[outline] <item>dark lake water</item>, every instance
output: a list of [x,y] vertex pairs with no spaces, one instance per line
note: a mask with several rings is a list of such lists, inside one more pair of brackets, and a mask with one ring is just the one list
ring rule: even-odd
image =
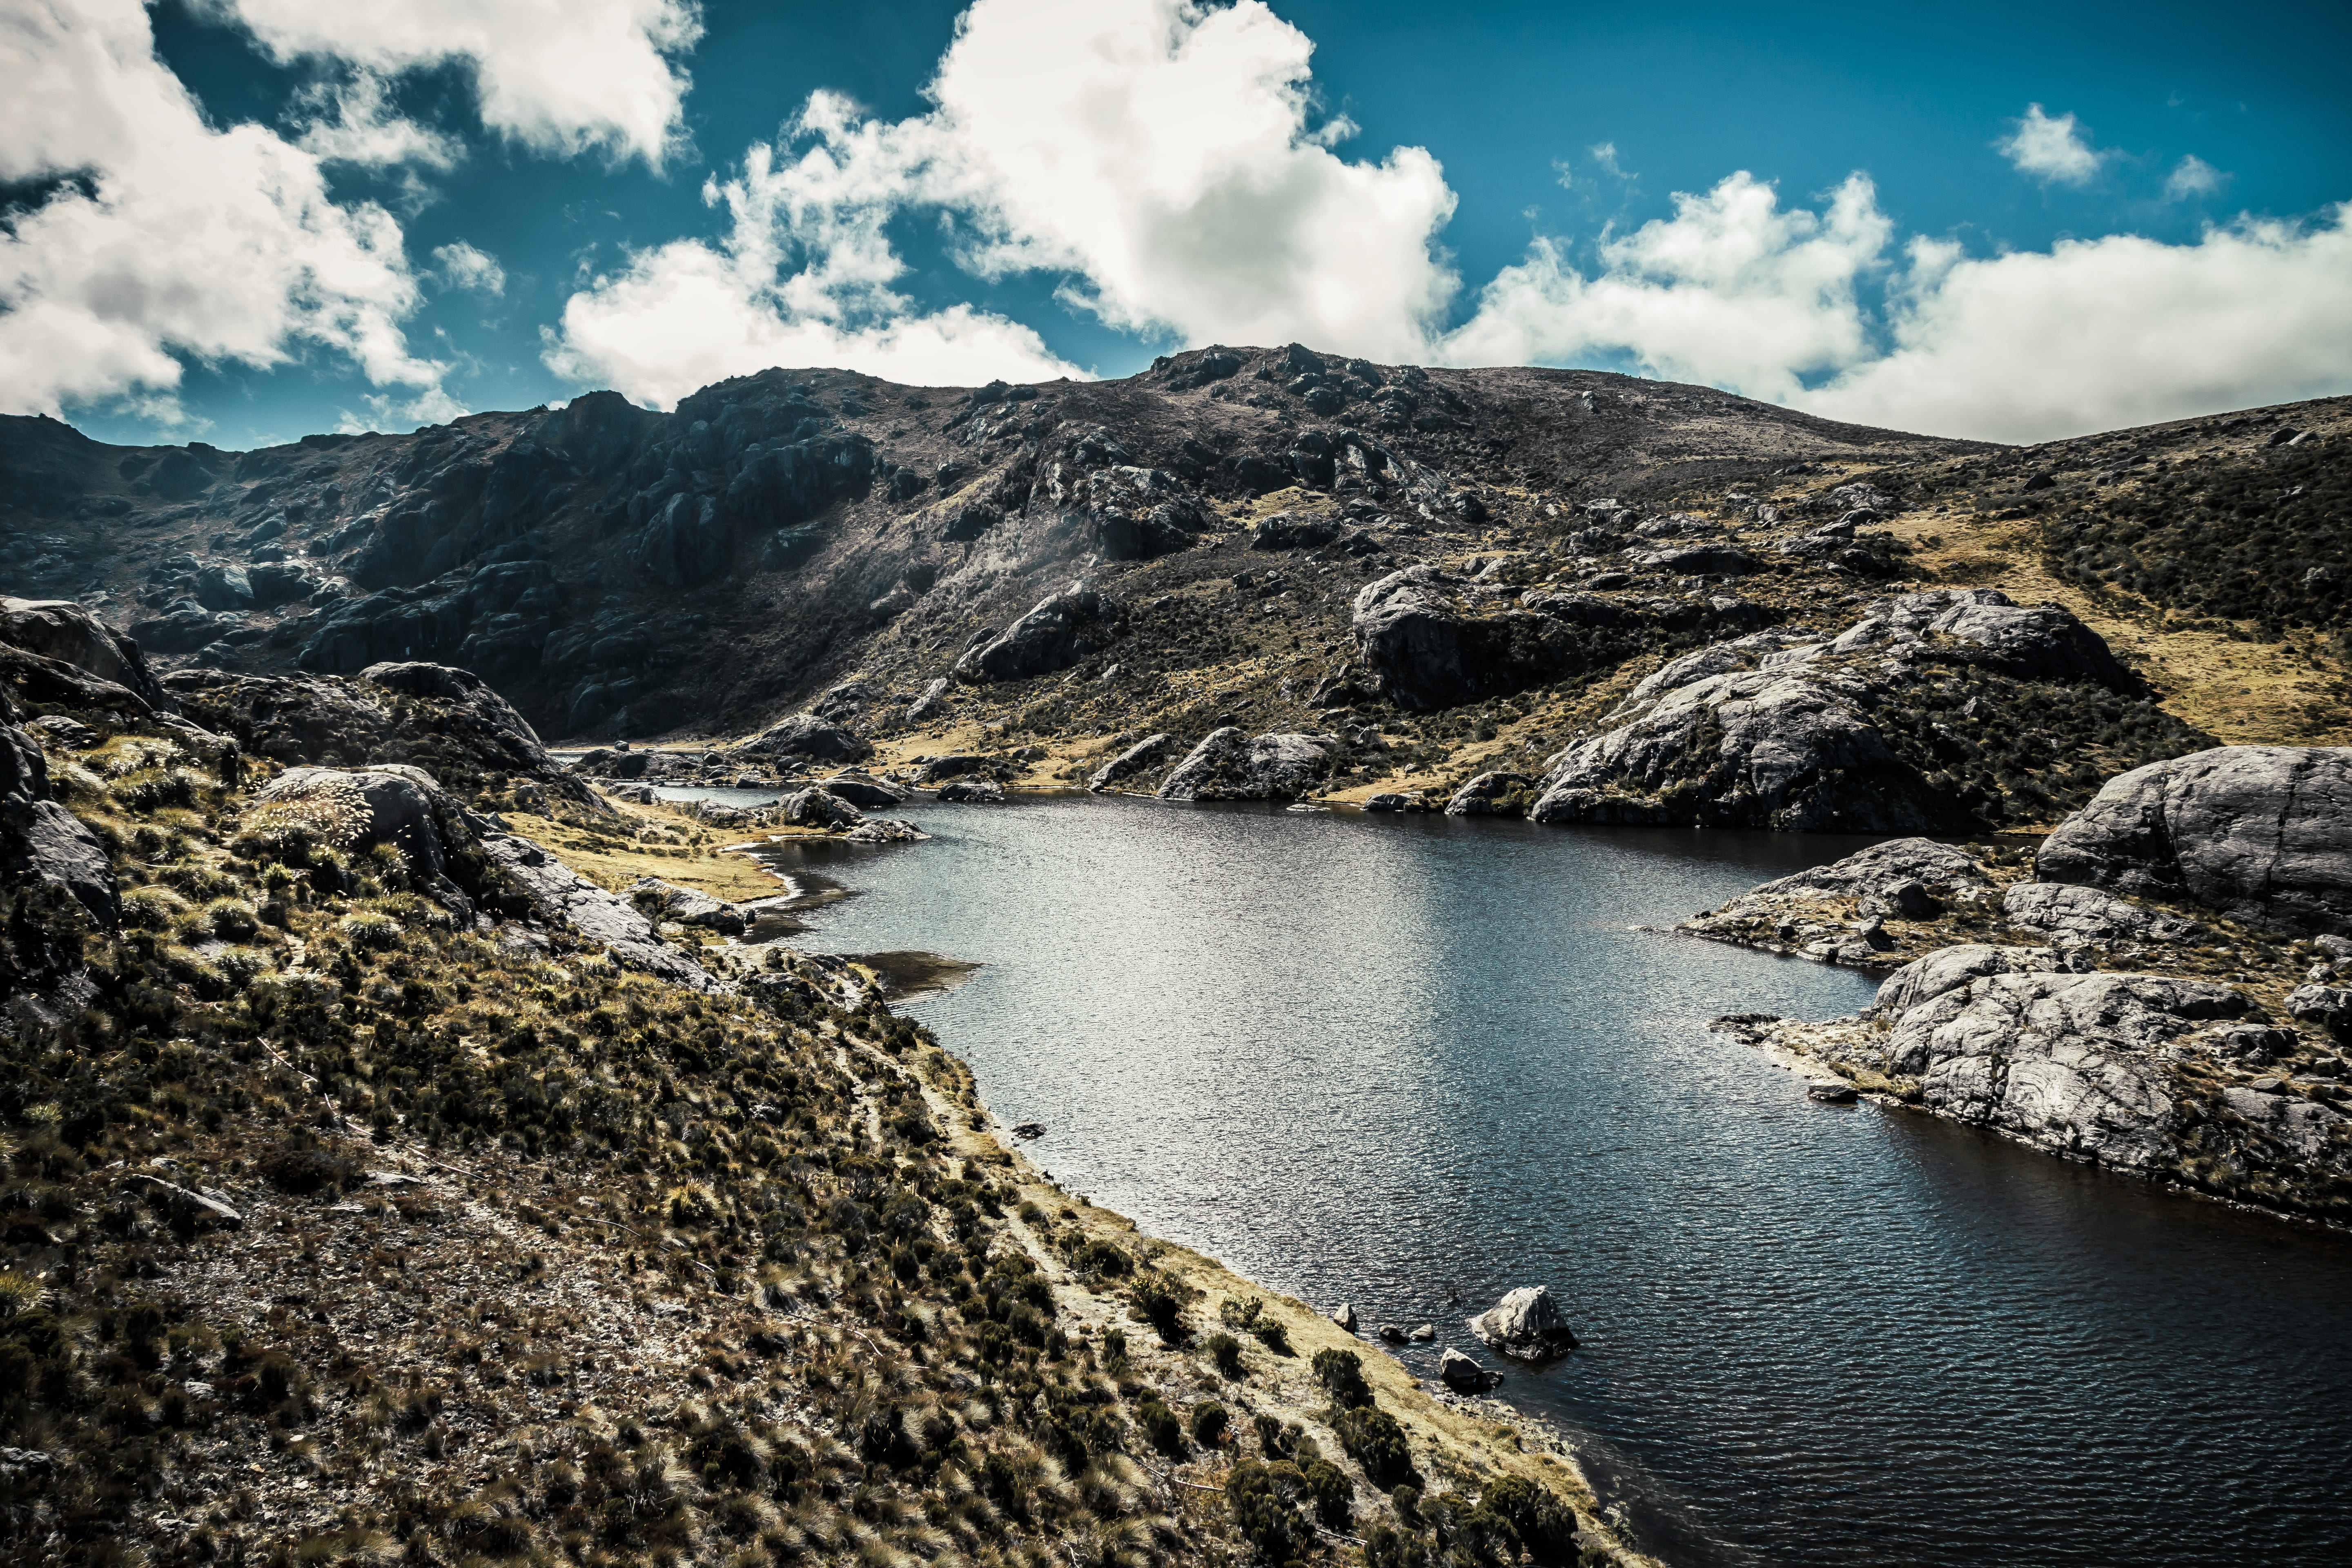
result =
[[811,851],[808,865],[861,891],[819,912],[804,942],[831,952],[930,949],[987,964],[973,982],[915,1008],[974,1069],[997,1116],[1049,1127],[1032,1152],[1068,1187],[1318,1306],[1349,1300],[1364,1323],[1432,1321],[1465,1350],[1460,1318],[1519,1283],[1549,1283],[1584,1347],[1548,1373],[1513,1373],[1502,1394],[1580,1434],[1591,1468],[1649,1547],[1680,1563],[2294,1563],[2352,1560],[2352,1242],[2170,1196],[1912,1115],[1808,1104],[1793,1077],[1701,1026],[1727,1010],[1832,1016],[1864,1003],[1873,986],[1857,974],[1644,931],[1863,841],[1693,831],[1549,829],[1510,822],[1311,815],[1080,798],[991,807],[908,806],[936,841],[900,849]]

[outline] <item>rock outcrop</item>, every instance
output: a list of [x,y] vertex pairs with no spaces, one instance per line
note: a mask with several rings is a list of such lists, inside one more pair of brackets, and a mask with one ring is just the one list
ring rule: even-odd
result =
[[1178,801],[1241,800],[1289,798],[1307,792],[1327,773],[1342,743],[1336,736],[1274,732],[1252,737],[1237,727],[1226,726],[1210,733],[1169,774],[1157,793],[1160,798]]
[[709,929],[728,936],[740,936],[751,926],[751,917],[740,907],[702,891],[646,876],[630,886],[631,900],[643,908],[650,906],[660,919]]
[[1534,797],[1535,780],[1528,775],[1508,772],[1492,771],[1477,774],[1464,784],[1448,801],[1444,811],[1448,816],[1521,815]]
[[110,628],[77,602],[59,600],[40,601],[0,597],[0,642],[64,663],[131,691],[151,708],[168,712],[175,710],[149,668],[137,644]]
[[2352,748],[2231,746],[2137,768],[2110,780],[2086,806],[2053,831],[2036,858],[2040,879],[2199,905],[2260,926],[2301,935],[2352,933]]
[[1362,588],[1354,599],[1352,628],[1371,689],[1401,708],[1422,711],[1519,689],[1558,678],[1581,666],[1583,647],[1568,625],[1551,616],[1524,611],[1493,588],[1426,564],[1398,571]]
[[1506,1293],[1493,1309],[1466,1320],[1470,1329],[1483,1342],[1499,1352],[1519,1360],[1539,1362],[1551,1360],[1575,1350],[1579,1344],[1546,1286],[1520,1287]]
[[755,756],[793,756],[836,763],[859,763],[873,755],[874,746],[844,727],[810,712],[787,717],[741,744],[740,751]]
[[484,854],[538,919],[563,930],[573,940],[603,947],[617,965],[706,992],[719,991],[719,984],[696,962],[662,942],[653,924],[630,902],[587,881],[527,838],[491,831],[478,839]]
[[120,916],[117,882],[106,853],[91,830],[54,797],[43,750],[26,731],[5,721],[7,707],[0,699],[0,883],[13,889],[32,881],[49,884],[68,891],[100,929],[113,929]]
[[1145,773],[1164,761],[1174,747],[1174,738],[1168,733],[1160,732],[1144,737],[1105,763],[1089,777],[1087,786],[1090,792],[1100,793]]
[[982,682],[1019,679],[1067,668],[1113,640],[1118,619],[1116,609],[1090,588],[1080,586],[1045,599],[995,637],[969,652],[955,666],[955,676],[969,682]]
[[1958,761],[1966,748],[1933,723],[1892,729],[1887,721],[1919,700],[1959,709],[1961,691],[1982,686],[1992,698],[2011,699],[2014,689],[1993,689],[1987,681],[2074,682],[2128,696],[2141,689],[2086,626],[2054,605],[2024,610],[1991,589],[1915,593],[1880,603],[1835,638],[1812,641],[1769,630],[1717,643],[1674,659],[1636,686],[1600,734],[1575,743],[1549,760],[1533,816],[1538,821],[1688,824],[1907,834],[1967,831],[1979,815],[1949,779],[1931,776],[1945,746]]
[[411,882],[463,921],[470,921],[477,910],[473,896],[451,878],[451,851],[475,837],[466,812],[425,770],[397,763],[357,770],[304,766],[290,768],[256,791],[244,816],[247,830],[262,833],[299,827],[333,849],[361,856],[381,845],[395,847],[405,863]]

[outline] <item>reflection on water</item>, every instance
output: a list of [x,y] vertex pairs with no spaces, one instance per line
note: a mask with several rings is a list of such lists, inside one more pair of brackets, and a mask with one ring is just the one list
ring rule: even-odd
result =
[[1726,1010],[1831,1016],[1868,999],[1862,975],[1644,931],[1861,841],[1706,832],[1551,830],[1509,822],[1318,816],[1092,799],[993,807],[908,806],[935,842],[892,850],[814,849],[804,859],[861,891],[816,913],[805,941],[828,951],[931,950],[986,964],[967,985],[916,1008],[973,1068],[996,1114],[1049,1129],[1033,1151],[1069,1186],[1274,1286],[1324,1304],[1349,1300],[1366,1323],[1429,1321],[1466,1349],[1460,1317],[1518,1283],[1549,1282],[1585,1344],[1574,1358],[1502,1391],[1590,1436],[1592,1461],[1656,1547],[1678,1562],[1838,1563],[2310,1562],[2352,1549],[2344,1489],[2352,1245],[2189,1201],[1913,1116],[1807,1104],[1790,1076],[1699,1026]]

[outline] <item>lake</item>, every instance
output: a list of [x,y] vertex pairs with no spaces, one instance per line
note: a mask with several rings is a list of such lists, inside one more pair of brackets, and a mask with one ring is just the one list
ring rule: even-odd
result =
[[[1797,1079],[1702,1026],[1730,1010],[1831,1016],[1868,1002],[1866,976],[1651,931],[1772,877],[1850,852],[1866,840],[1713,831],[1547,828],[1515,821],[1357,816],[1075,797],[988,807],[908,804],[933,843],[784,852],[858,893],[814,913],[803,943],[826,952],[929,949],[987,965],[969,984],[911,1007],[972,1068],[996,1116],[1048,1128],[1029,1152],[1068,1188],[1318,1307],[1349,1301],[1364,1325],[1427,1322],[1492,1366],[1460,1321],[1517,1284],[1548,1283],[1584,1344],[1545,1373],[1513,1372],[1499,1394],[1576,1433],[1594,1478],[1648,1547],[1677,1563],[2158,1563],[2345,1560],[2352,1546],[2346,1458],[2352,1431],[2352,1243],[2068,1164],[1911,1113],[1808,1103]],[[1436,1349],[1405,1355],[1427,1376]]]

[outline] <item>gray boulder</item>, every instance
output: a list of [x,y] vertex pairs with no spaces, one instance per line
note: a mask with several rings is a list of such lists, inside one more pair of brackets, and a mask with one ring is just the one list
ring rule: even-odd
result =
[[803,713],[786,718],[742,744],[742,752],[763,756],[797,756],[840,763],[861,762],[874,754],[872,745],[844,728],[814,714]]
[[0,874],[14,887],[33,879],[51,884],[68,891],[101,929],[112,929],[119,921],[118,889],[108,857],[91,830],[54,797],[40,745],[22,729],[0,721]]
[[863,814],[847,801],[821,787],[809,787],[788,795],[780,801],[778,809],[781,821],[790,826],[834,830],[854,828],[865,820]]
[[1248,545],[1252,551],[1283,551],[1318,546],[1334,542],[1344,530],[1339,520],[1330,516],[1302,517],[1279,512],[1258,522]]
[[1116,637],[1116,611],[1093,590],[1081,586],[1044,600],[993,639],[968,652],[954,668],[957,679],[974,683],[1020,679],[1065,668],[1110,643]]
[[1914,837],[1886,841],[1834,862],[1760,885],[1748,896],[1774,895],[1850,900],[1884,906],[1870,912],[1919,919],[1931,917],[1955,890],[1963,888],[1986,888],[1991,885],[1979,862],[1957,847],[1930,839]]
[[629,889],[633,902],[656,904],[662,919],[713,930],[727,935],[740,935],[751,924],[750,918],[741,909],[705,892],[647,877],[634,883]]
[[256,595],[246,568],[234,563],[219,563],[205,567],[194,579],[194,595],[202,607],[215,612],[245,610],[254,607]]
[[1880,1071],[1919,1079],[1921,1103],[1952,1119],[1978,1123],[2050,1152],[2126,1169],[2158,1171],[2177,1157],[2174,1135],[2191,1112],[2156,1054],[2211,1022],[2239,1017],[2249,1005],[2227,986],[2160,975],[2031,972],[1980,974],[1901,1010],[1875,1049]]
[[937,800],[951,804],[1003,804],[1006,797],[1003,787],[993,780],[981,778],[951,781],[937,792]]
[[1165,759],[1175,743],[1172,735],[1160,731],[1140,740],[1098,768],[1089,778],[1087,787],[1090,792],[1100,793],[1160,763]]
[[1553,1359],[1575,1350],[1579,1344],[1545,1286],[1520,1287],[1505,1294],[1495,1307],[1466,1321],[1471,1331],[1490,1348],[1517,1359],[1537,1362]]
[[2127,895],[2201,905],[2256,926],[2304,935],[2352,933],[2352,748],[2231,745],[2138,768],[2110,780],[2085,807],[2061,824],[2036,856],[2036,875],[2041,880],[2100,888]]
[[383,689],[412,697],[430,699],[462,711],[483,730],[502,737],[502,750],[511,754],[533,776],[552,775],[557,768],[533,728],[508,700],[481,678],[462,668],[419,661],[376,663],[359,671],[358,679]]
[[2285,999],[2287,1010],[2294,1018],[2319,1024],[2333,1030],[2342,1031],[2352,1026],[2352,990],[2314,983],[2298,986]]
[[2211,929],[2191,920],[2145,907],[2093,888],[2045,882],[2023,882],[2011,885],[2003,897],[2003,912],[2011,924],[2048,933],[2063,945],[2190,942],[2210,939]]
[[841,773],[819,781],[819,787],[856,806],[866,809],[879,809],[904,804],[908,797],[906,794],[867,775],[853,773]]
[[1229,726],[1211,732],[1172,770],[1157,793],[1160,798],[1184,801],[1288,798],[1307,792],[1326,774],[1343,744],[1337,736],[1284,732],[1248,736],[1237,727]]
[[940,677],[929,682],[914,702],[908,705],[906,715],[908,723],[920,725],[944,716],[950,710],[946,696],[950,686],[947,678]]
[[1930,789],[1917,772],[1901,760],[1869,719],[1869,686],[1858,678],[1769,666],[1740,672],[1711,675],[1667,692],[1628,723],[1571,746],[1550,760],[1532,816],[1538,821],[1716,825],[1816,831],[1914,833],[1961,830],[1969,821],[1958,804]]
[[707,993],[720,990],[719,983],[697,963],[663,942],[652,922],[628,900],[586,881],[527,838],[489,831],[479,836],[480,847],[509,887],[526,900],[539,918],[583,942],[602,946],[619,965]]
[[136,643],[108,627],[79,605],[71,601],[41,601],[0,597],[0,642],[72,666],[131,691],[150,707],[168,713],[177,710],[151,672]]
[[450,877],[450,850],[473,837],[466,813],[425,770],[404,764],[383,763],[357,771],[306,766],[292,767],[257,790],[244,815],[249,829],[303,826],[335,849],[360,854],[386,844],[399,850],[412,882],[462,920],[471,921],[475,912],[473,900]]
[[1946,947],[1897,969],[1881,984],[1871,1010],[1881,1016],[1896,1017],[1919,1005],[1988,975],[2028,973],[2048,967],[2051,954],[2048,949],[1999,947],[1991,944],[1967,943]]
[[1458,789],[1444,807],[1445,814],[1451,816],[1492,815],[1506,810],[1501,803],[1508,797],[1525,795],[1533,789],[1536,781],[1527,775],[1510,772],[1490,771],[1475,776]]
[[1422,563],[1390,574],[1364,587],[1353,602],[1351,625],[1371,687],[1382,697],[1407,710],[1428,710],[1543,683],[1581,666],[1581,645],[1563,620],[1520,609],[1500,591]]
[[155,1176],[140,1174],[129,1178],[127,1184],[149,1204],[164,1212],[174,1224],[194,1231],[242,1229],[245,1217],[226,1201],[226,1194],[190,1189]]
[[1484,1394],[1503,1383],[1501,1374],[1487,1371],[1469,1357],[1449,1345],[1441,1353],[1438,1370],[1439,1380],[1449,1389],[1461,1394]]
[[921,783],[933,784],[952,778],[988,772],[994,764],[992,759],[984,755],[971,753],[950,753],[926,759],[918,771],[918,778]]

